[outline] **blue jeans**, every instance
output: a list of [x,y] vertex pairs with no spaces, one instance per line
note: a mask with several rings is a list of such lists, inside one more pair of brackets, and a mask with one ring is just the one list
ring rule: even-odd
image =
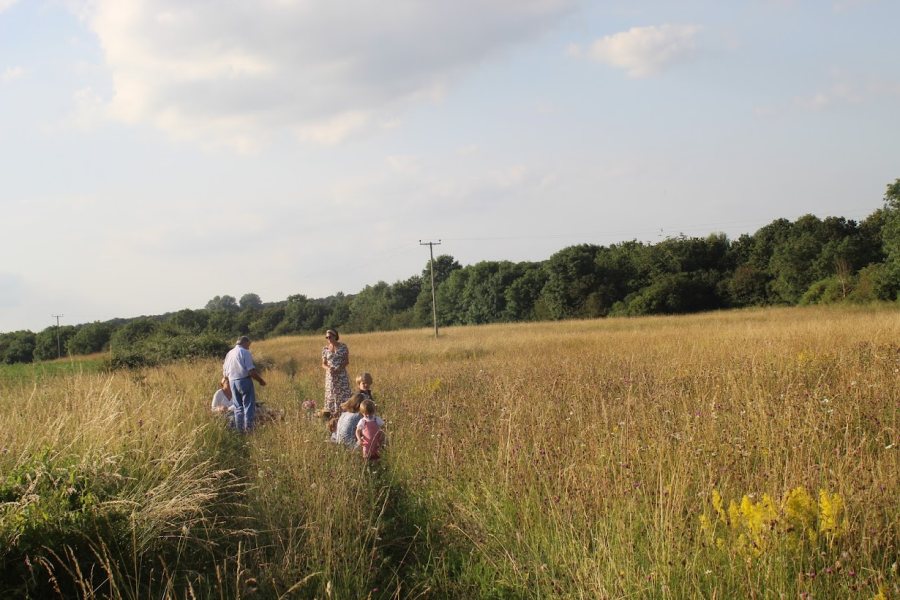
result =
[[235,426],[238,431],[244,432],[248,431],[252,428],[255,416],[256,402],[254,385],[252,379],[248,377],[243,379],[231,380],[230,385],[232,392],[232,401],[234,409],[234,416]]

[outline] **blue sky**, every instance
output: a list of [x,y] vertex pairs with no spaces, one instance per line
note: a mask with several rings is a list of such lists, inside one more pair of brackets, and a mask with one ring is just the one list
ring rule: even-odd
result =
[[6,247],[0,267],[0,331],[40,330],[60,320],[71,324],[202,307],[214,295],[256,293],[269,302],[298,293],[319,297],[406,278],[423,270],[429,256],[418,240],[443,240],[439,250],[468,265],[481,260],[543,260],[557,250],[578,243],[605,244],[634,239],[653,242],[668,236],[749,233],[779,217],[838,215],[860,220],[882,205],[884,186],[900,176],[900,61],[900,4],[887,0],[606,1],[548,0],[363,1],[267,0],[228,3],[182,0],[0,0],[0,200]]

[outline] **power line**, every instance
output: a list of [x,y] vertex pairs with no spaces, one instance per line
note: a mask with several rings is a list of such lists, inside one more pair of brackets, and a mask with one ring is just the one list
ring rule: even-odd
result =
[[[645,229],[570,232],[566,233],[533,235],[495,236],[465,237],[445,237],[449,241],[495,241],[557,239],[592,239],[604,237],[618,236],[623,239],[644,236],[653,236],[658,237],[660,232],[670,231],[669,232],[689,230],[706,229],[714,230],[718,228],[730,227],[743,225],[760,227],[770,224],[774,220],[760,220],[741,220],[661,226],[651,226]],[[859,216],[851,215],[844,217],[850,220],[858,221],[869,215]]]

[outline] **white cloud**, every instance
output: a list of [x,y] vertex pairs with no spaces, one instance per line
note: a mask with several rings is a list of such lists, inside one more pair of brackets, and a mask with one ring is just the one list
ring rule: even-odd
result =
[[533,38],[552,26],[578,0],[460,0],[450,3],[431,3],[407,0],[378,3],[360,0],[339,3],[272,0],[226,4],[209,0],[187,3],[180,0],[95,0],[86,18],[98,36],[113,77],[114,94],[110,104],[111,115],[129,122],[149,122],[177,137],[250,149],[282,131],[293,133],[301,139],[331,145],[378,124],[391,121],[406,103],[440,98],[461,73],[512,45]]
[[19,0],[0,0],[0,13],[4,12],[5,11],[14,5]]
[[838,71],[832,74],[832,82],[826,87],[806,96],[796,97],[794,101],[795,106],[805,110],[818,111],[839,107],[860,105],[886,99],[900,98],[900,83],[880,78],[865,78]]
[[698,25],[678,25],[667,24],[659,26],[637,27],[596,40],[585,51],[576,45],[569,46],[568,54],[578,57],[583,55],[594,60],[625,70],[630,77],[641,78],[657,74],[676,64],[693,58],[696,52],[696,38],[701,29]]
[[777,102],[754,106],[753,113],[758,117],[778,117],[799,111],[814,112],[824,112],[840,109],[859,109],[869,105],[881,103],[893,103],[900,99],[900,82],[881,78],[863,77],[838,71],[831,74],[831,82],[807,93]]
[[0,75],[0,82],[8,82],[12,81],[21,77],[25,74],[25,69],[20,66],[16,66],[12,67],[6,67]]
[[73,94],[74,110],[73,114],[69,117],[69,124],[77,129],[84,130],[88,130],[92,129],[106,118],[106,107],[103,99],[90,87],[78,90]]
[[410,155],[391,155],[386,158],[387,164],[395,171],[399,173],[404,173],[408,174],[416,172],[418,169],[418,160],[416,156]]
[[799,97],[795,99],[795,104],[799,107],[803,109],[816,111],[828,109],[839,105],[856,104],[862,103],[865,99],[863,95],[857,90],[846,84],[835,84],[826,90],[820,91],[806,97]]

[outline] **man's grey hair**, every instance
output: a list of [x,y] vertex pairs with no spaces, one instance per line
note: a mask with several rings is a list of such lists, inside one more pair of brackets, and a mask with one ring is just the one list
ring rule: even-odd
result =
[[244,346],[249,345],[251,341],[249,337],[245,335],[243,335],[238,338],[235,345],[239,345]]

